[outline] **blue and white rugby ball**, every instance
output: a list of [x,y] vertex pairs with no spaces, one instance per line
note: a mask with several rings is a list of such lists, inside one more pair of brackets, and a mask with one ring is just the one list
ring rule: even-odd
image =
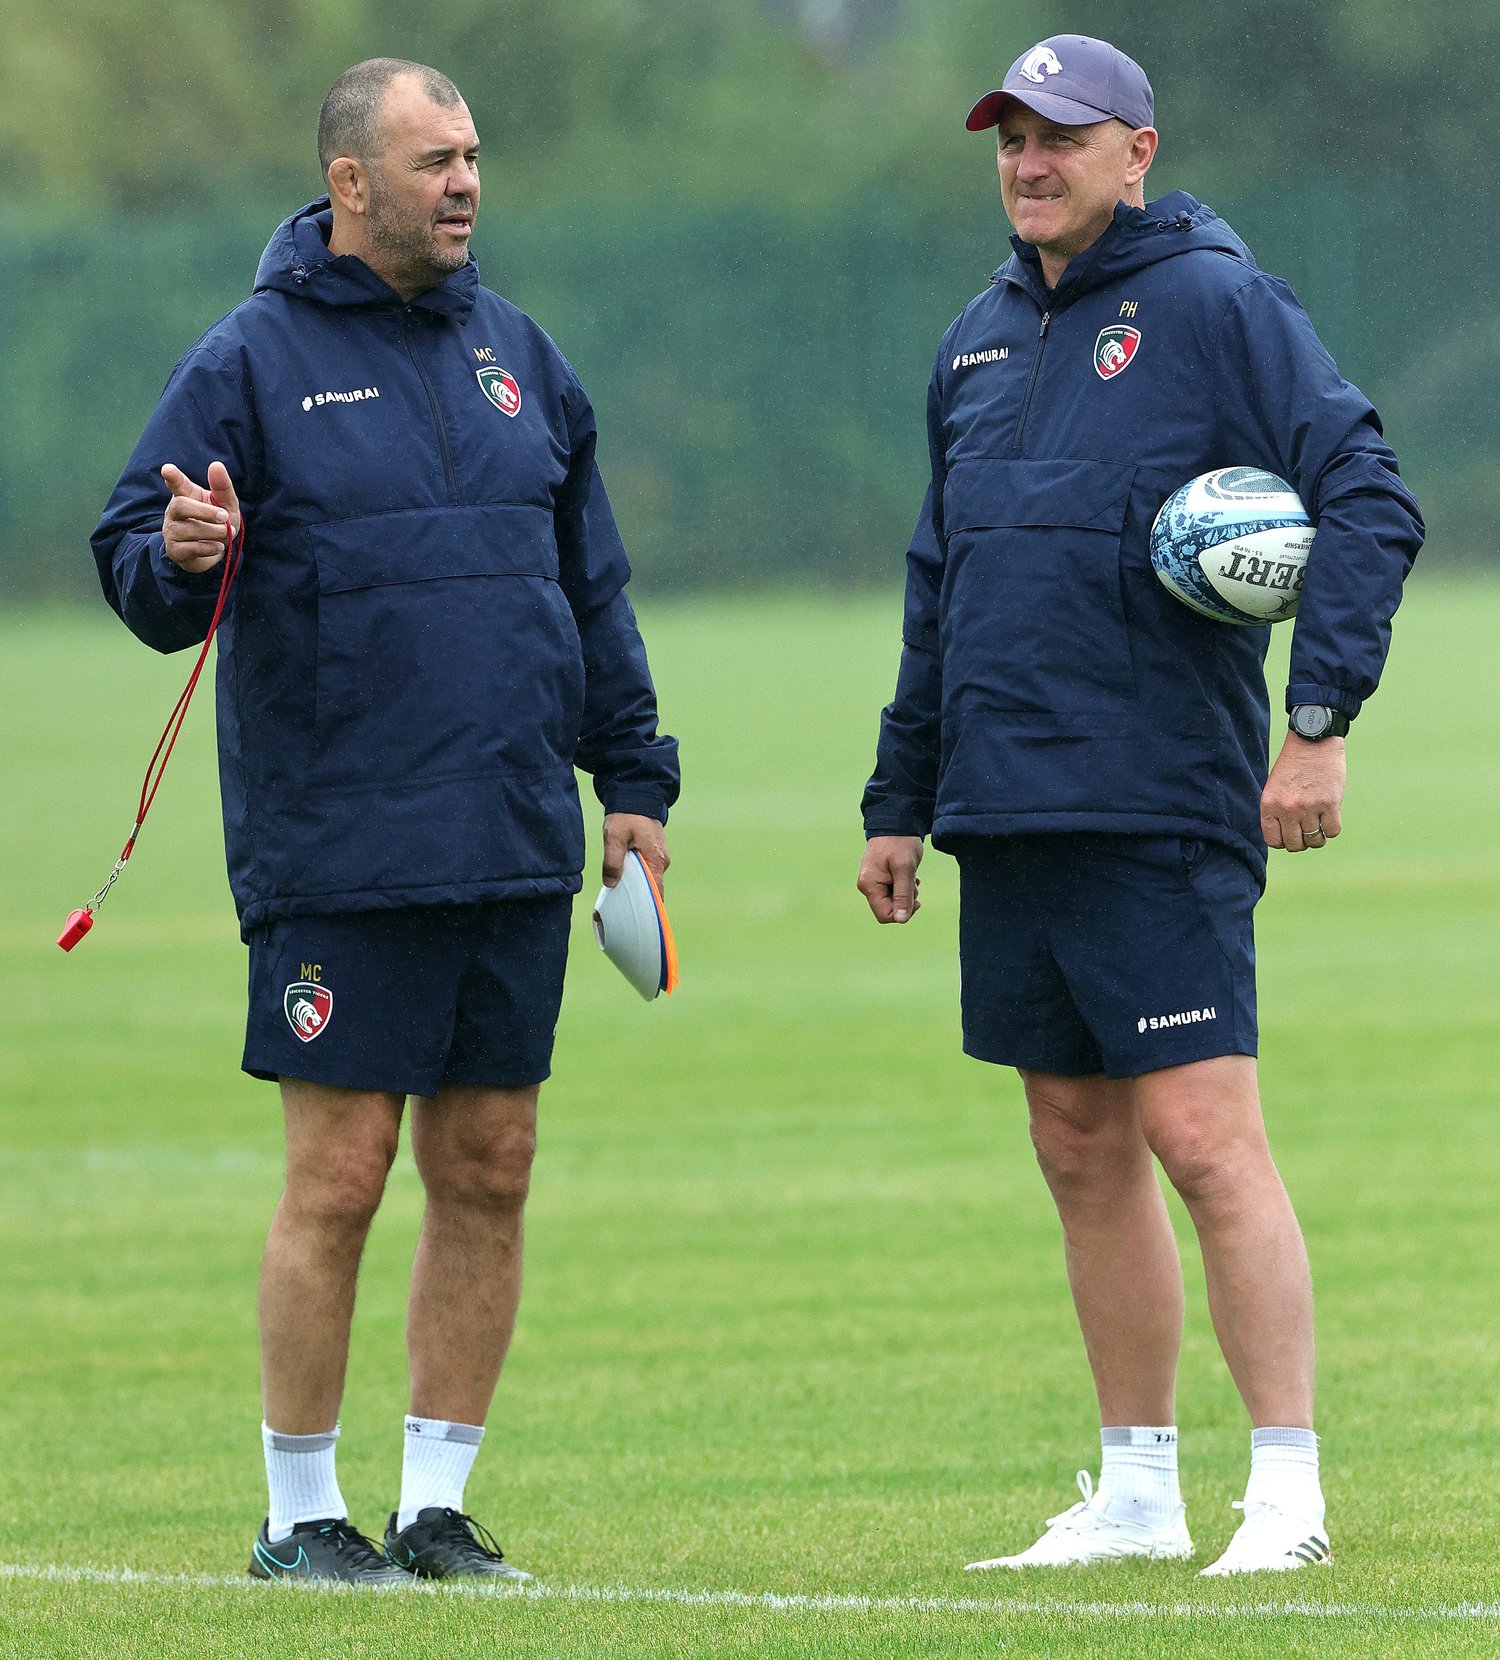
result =
[[1179,600],[1207,617],[1239,625],[1265,625],[1294,617],[1299,603],[1314,528],[1299,498],[1288,483],[1268,472],[1249,467],[1230,467],[1203,474],[1175,491],[1164,504],[1151,528],[1150,557],[1160,580]]

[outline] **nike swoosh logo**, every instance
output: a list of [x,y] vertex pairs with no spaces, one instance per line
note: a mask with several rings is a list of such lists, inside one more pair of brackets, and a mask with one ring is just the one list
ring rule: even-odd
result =
[[308,1562],[305,1549],[299,1545],[296,1559],[289,1563],[275,1557],[256,1540],[254,1544],[254,1551],[257,1558],[261,1563],[273,1576],[294,1574]]

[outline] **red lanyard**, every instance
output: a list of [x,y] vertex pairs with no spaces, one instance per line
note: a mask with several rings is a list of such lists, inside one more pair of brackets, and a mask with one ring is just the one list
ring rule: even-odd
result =
[[70,951],[93,926],[95,913],[126,867],[163,777],[226,606],[227,600],[243,559],[247,523],[242,515],[238,535],[231,537],[225,555],[216,603],[200,652],[186,684],[173,709],[145,771],[133,827],[108,878],[86,907],[72,911],[57,942],[64,951]]

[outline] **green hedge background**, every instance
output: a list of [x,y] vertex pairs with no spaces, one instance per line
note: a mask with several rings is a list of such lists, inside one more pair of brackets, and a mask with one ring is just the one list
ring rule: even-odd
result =
[[93,594],[86,536],[172,365],[201,331],[246,295],[260,250],[279,219],[319,190],[310,156],[320,94],[347,62],[380,51],[436,62],[466,91],[484,143],[485,196],[475,245],[484,279],[538,317],[574,363],[598,406],[605,473],[642,583],[659,590],[872,581],[896,574],[924,483],[924,383],[941,331],[1008,252],[988,139],[963,132],[962,115],[1034,38],[1064,28],[1111,34],[1152,73],[1163,142],[1150,193],[1183,186],[1215,206],[1298,291],[1342,368],[1373,397],[1429,518],[1431,562],[1491,562],[1500,503],[1500,203],[1489,160],[1500,110],[1483,61],[1500,61],[1500,13],[1464,1],[1424,21],[1420,40],[1389,0],[1203,7],[1169,0],[1127,27],[1115,5],[972,4],[970,0],[751,0],[714,10],[676,0],[578,0],[564,8],[513,0],[453,0],[438,18],[388,0],[182,0],[149,9],[135,0],[11,0],[0,42],[0,601]]

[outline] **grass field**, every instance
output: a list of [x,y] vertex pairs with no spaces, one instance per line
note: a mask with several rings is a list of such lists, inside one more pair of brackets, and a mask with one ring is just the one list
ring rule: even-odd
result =
[[[139,648],[110,618],[20,616],[0,622],[6,799],[0,855],[0,1235],[7,1269],[0,1342],[0,1656],[403,1656],[1488,1655],[1500,1654],[1500,1499],[1496,1490],[1496,1057],[1500,1026],[1500,585],[1418,582],[1400,620],[1389,684],[1355,729],[1345,837],[1325,853],[1277,860],[1261,917],[1263,1079],[1273,1138],[1308,1235],[1319,1289],[1324,1460],[1337,1565],[1285,1578],[1203,1582],[1188,1564],[1129,1564],[1050,1577],[964,1576],[964,1561],[1026,1544],[1098,1456],[1091,1394],[1065,1291],[1055,1220],[1029,1154],[1016,1081],[958,1053],[954,874],[930,857],[922,913],[908,930],[877,930],[854,891],[858,796],[895,666],[895,597],[653,607],[645,619],[668,726],[682,737],[688,791],[672,826],[671,902],[684,966],[679,995],[647,1008],[609,971],[580,923],[529,1218],[529,1275],[518,1335],[468,1498],[540,1589],[508,1600],[444,1591],[360,1598],[239,1582],[263,1504],[253,1307],[258,1253],[280,1181],[275,1091],[238,1074],[244,966],[222,872],[209,707],[196,708],[136,859],[89,939],[69,958],[51,944],[66,912],[99,885],[129,825],[141,766],[187,666]],[[404,1391],[402,1304],[420,1189],[403,1155],[366,1257],[339,1465],[356,1522],[376,1532],[396,1495]],[[1202,1559],[1228,1539],[1244,1477],[1247,1431],[1214,1346],[1193,1252],[1180,1406],[1188,1513]]]

